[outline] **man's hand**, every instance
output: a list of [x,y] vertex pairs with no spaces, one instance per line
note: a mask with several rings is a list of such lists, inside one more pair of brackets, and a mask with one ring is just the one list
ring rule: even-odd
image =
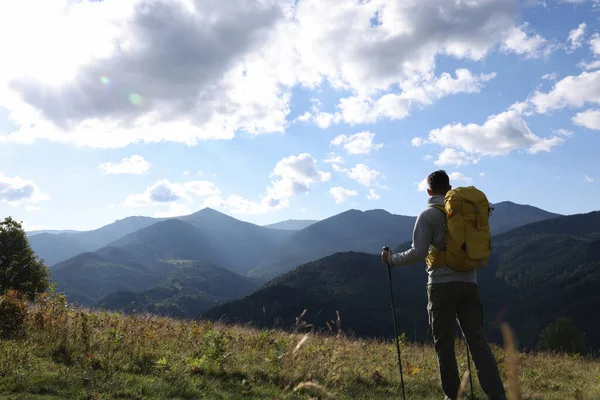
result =
[[394,253],[390,250],[384,250],[381,254],[382,260],[384,263],[389,265],[389,262],[390,256]]

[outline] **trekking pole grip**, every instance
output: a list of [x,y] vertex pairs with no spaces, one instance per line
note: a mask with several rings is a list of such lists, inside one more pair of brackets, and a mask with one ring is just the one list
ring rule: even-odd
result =
[[389,262],[389,257],[390,247],[388,246],[386,246],[382,249],[386,252],[388,252],[388,260],[386,263],[388,275],[388,277],[391,283],[391,270]]

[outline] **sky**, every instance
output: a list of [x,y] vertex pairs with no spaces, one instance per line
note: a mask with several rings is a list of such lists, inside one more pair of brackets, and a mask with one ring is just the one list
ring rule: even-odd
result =
[[322,219],[350,209],[383,209],[396,214],[417,215],[427,203],[424,180],[432,170],[446,169],[454,186],[477,186],[494,202],[509,200],[563,214],[584,213],[599,209],[600,185],[600,2],[596,0],[400,0],[102,0],[24,0],[0,3],[0,48],[3,54],[0,69],[0,217],[13,216],[28,229],[93,229],[132,215],[163,217],[185,215],[209,207],[246,221],[262,225],[288,219]]

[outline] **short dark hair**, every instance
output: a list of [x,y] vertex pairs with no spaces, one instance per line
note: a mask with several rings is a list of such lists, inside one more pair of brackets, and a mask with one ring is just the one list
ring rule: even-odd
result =
[[445,194],[449,190],[450,186],[449,177],[444,170],[439,170],[430,174],[427,179],[428,186],[430,190],[434,193],[439,194]]

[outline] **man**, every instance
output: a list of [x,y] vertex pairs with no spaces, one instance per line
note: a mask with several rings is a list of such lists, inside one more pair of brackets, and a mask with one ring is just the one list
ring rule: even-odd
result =
[[[429,322],[432,328],[442,387],[447,400],[456,399],[460,384],[460,380],[454,348],[455,338],[455,322],[457,318],[468,343],[482,388],[491,400],[506,400],[506,395],[492,351],[485,338],[483,327],[483,312],[479,288],[475,271],[458,271],[445,266],[436,266],[435,268],[427,267],[429,277],[427,286]],[[414,226],[412,247],[407,251],[396,254],[384,251],[382,255],[383,261],[391,266],[403,266],[424,260],[428,256],[431,246],[438,250],[445,250],[446,222],[446,213],[432,206],[444,204],[445,195],[451,188],[448,175],[442,169],[429,175],[427,179],[429,199],[427,208],[420,213]]]

